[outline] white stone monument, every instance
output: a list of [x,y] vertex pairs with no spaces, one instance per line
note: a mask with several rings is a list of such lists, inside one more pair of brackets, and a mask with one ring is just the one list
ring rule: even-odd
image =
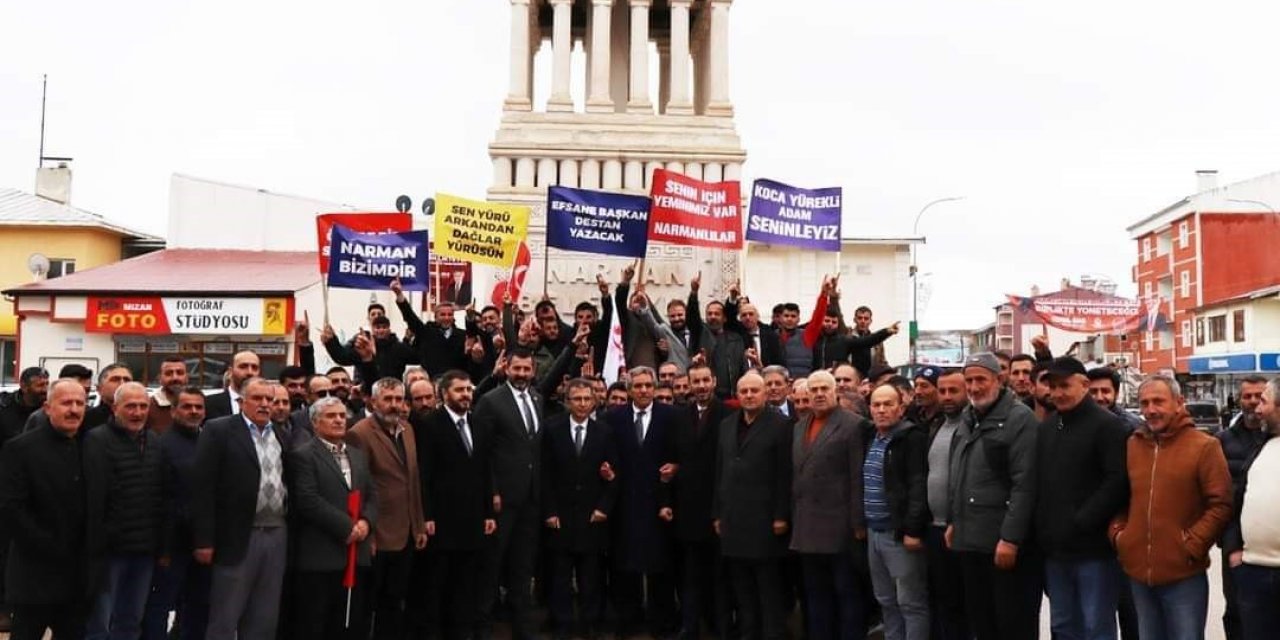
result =
[[[728,22],[732,0],[511,0],[511,55],[509,88],[502,119],[490,148],[494,178],[487,194],[488,200],[523,203],[534,207],[527,240],[533,260],[522,296],[525,306],[541,298],[545,256],[546,188],[555,185],[647,195],[654,169],[663,168],[709,182],[740,179],[746,155],[736,131],[728,88]],[[739,275],[738,253],[656,244],[649,246],[644,275],[650,295],[662,309],[668,299],[687,296],[688,279],[700,270],[703,275],[703,301],[721,295]],[[602,272],[612,285],[630,259],[572,253],[552,249],[547,291],[563,313],[572,313],[572,303],[597,297],[595,275]],[[550,97],[545,104],[533,104],[534,56],[545,41],[550,43],[553,61]],[[571,52],[578,41],[587,56],[578,111],[571,91]],[[491,270],[476,269],[477,299],[486,303],[497,275]],[[650,69],[651,45],[658,51],[659,68]],[[658,96],[650,96],[650,74],[658,77]]]

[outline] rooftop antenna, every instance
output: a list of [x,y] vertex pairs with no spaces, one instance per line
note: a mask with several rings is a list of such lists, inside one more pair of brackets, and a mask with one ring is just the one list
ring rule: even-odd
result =
[[47,95],[47,74],[42,75],[42,102],[41,113],[40,136],[39,156],[38,161],[38,168],[43,168],[44,156],[45,130],[45,122]]
[[40,143],[38,163],[38,168],[43,168],[45,160],[65,163],[74,160],[70,157],[65,157],[45,156],[45,149],[46,110],[47,100],[47,74],[42,75],[42,100],[41,113],[40,136]]

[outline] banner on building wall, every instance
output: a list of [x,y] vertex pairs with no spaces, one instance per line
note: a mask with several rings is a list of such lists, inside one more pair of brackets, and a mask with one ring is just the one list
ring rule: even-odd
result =
[[622,257],[643,258],[647,249],[650,202],[646,197],[553,186],[548,189],[547,220],[547,240],[549,246],[572,251]]
[[1068,292],[1035,297],[1007,296],[1010,303],[1025,311],[1033,313],[1046,324],[1065,331],[1096,334],[1121,334],[1162,329],[1167,323],[1161,313],[1150,314],[1145,304],[1139,301],[1112,296],[1075,296]]
[[325,213],[316,217],[319,267],[321,275],[328,275],[331,231],[334,225],[341,225],[359,233],[392,233],[410,231],[412,227],[412,215],[405,213]]
[[87,301],[85,332],[146,335],[182,334],[199,335],[285,335],[293,326],[293,304],[288,298],[204,298],[182,297],[91,297]]
[[470,262],[509,268],[513,264],[520,244],[526,238],[530,209],[526,206],[469,200],[446,194],[438,193],[435,198],[436,204],[435,226],[433,236],[436,241],[435,251],[440,255]]
[[740,184],[736,181],[707,183],[661,169],[656,169],[651,182],[651,211],[649,221],[649,240],[673,244],[735,250],[742,249],[742,230]]
[[331,228],[331,257],[327,283],[331,287],[370,290],[386,290],[394,279],[399,279],[404,291],[427,291],[429,286],[428,263],[428,232],[424,230],[395,233],[358,233],[339,224]]
[[765,179],[758,179],[753,183],[745,239],[749,241],[794,246],[812,250],[838,252],[841,247],[842,187],[804,189]]

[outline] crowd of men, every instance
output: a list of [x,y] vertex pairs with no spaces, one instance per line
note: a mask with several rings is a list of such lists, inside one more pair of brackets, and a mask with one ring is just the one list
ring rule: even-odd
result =
[[[370,305],[368,326],[344,344],[327,325],[320,340],[336,366],[318,374],[307,321],[296,328],[299,363],[266,380],[256,353],[236,352],[218,394],[190,386],[183,359],[164,360],[151,393],[120,363],[94,372],[69,364],[54,378],[38,367],[21,371],[19,390],[0,397],[0,536],[12,638],[197,638],[490,639],[501,622],[515,639],[653,635],[657,638],[861,639],[877,624],[888,640],[1025,640],[1038,637],[1042,594],[1048,594],[1054,639],[1200,639],[1207,624],[1209,549],[1222,547],[1229,638],[1274,638],[1280,618],[1280,446],[1268,437],[1280,426],[1279,382],[1250,377],[1240,388],[1241,418],[1216,439],[1195,429],[1174,378],[1149,376],[1138,389],[1141,420],[1118,408],[1119,375],[1050,353],[1038,339],[1035,355],[973,354],[958,368],[921,367],[905,377],[884,362],[882,345],[898,326],[871,331],[872,310],[859,307],[846,327],[837,279],[826,279],[806,325],[797,304],[778,304],[769,323],[735,286],[725,300],[698,301],[700,277],[692,278],[689,296],[658,311],[628,268],[614,291],[600,278],[600,304],[580,302],[568,324],[548,299],[524,319],[514,306],[461,309],[441,303],[425,323],[396,284],[392,288],[409,335],[396,337],[381,305]],[[612,314],[619,313],[628,368],[613,385],[603,376]]]

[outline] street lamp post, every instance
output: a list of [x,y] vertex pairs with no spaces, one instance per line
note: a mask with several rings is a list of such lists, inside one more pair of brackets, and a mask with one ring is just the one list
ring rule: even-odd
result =
[[912,230],[911,258],[910,273],[912,285],[912,317],[909,332],[910,362],[913,375],[917,362],[918,324],[918,276],[917,251],[914,239],[918,237],[918,227],[921,219],[925,212],[934,206],[942,203],[963,200],[963,196],[939,198],[928,203],[921,208],[915,217]]

